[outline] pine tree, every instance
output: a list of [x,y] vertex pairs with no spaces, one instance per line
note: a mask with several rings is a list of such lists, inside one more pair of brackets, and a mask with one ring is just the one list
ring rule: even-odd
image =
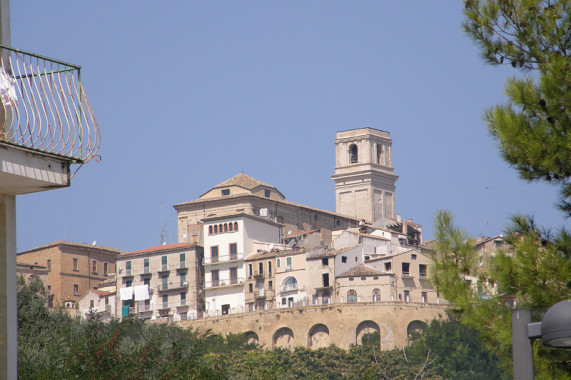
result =
[[468,35],[480,48],[483,60],[492,65],[509,65],[527,74],[524,78],[512,78],[507,81],[506,90],[509,101],[504,105],[498,105],[487,110],[484,117],[490,132],[499,144],[504,159],[517,170],[522,178],[529,181],[543,180],[561,186],[559,207],[571,217],[571,146],[571,63],[568,55],[571,45],[571,0],[465,0],[465,16],[464,29]]
[[[484,117],[489,131],[498,144],[504,160],[518,171],[520,177],[527,181],[543,181],[560,186],[559,207],[567,217],[571,216],[571,91],[571,63],[568,55],[571,42],[570,0],[464,0],[465,10],[464,30],[479,47],[484,61],[493,65],[510,65],[524,76],[509,78],[506,85],[507,104],[493,106],[486,111]],[[478,331],[486,347],[500,358],[506,371],[511,369],[511,309],[515,306],[531,309],[533,320],[541,320],[544,312],[552,305],[560,300],[571,299],[571,234],[564,228],[554,231],[538,227],[532,217],[517,215],[513,217],[506,238],[508,248],[498,251],[489,262],[482,261],[475,248],[475,241],[455,225],[449,212],[440,211],[435,218],[435,254],[431,277],[442,296],[448,300],[463,322]],[[536,376],[540,379],[571,379],[571,364],[568,351],[547,348],[535,340],[534,347]],[[483,292],[473,285],[474,280],[484,285]]]

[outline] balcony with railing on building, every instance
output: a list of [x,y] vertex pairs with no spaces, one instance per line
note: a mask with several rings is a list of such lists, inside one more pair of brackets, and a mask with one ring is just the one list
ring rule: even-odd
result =
[[160,293],[188,288],[188,284],[189,285],[187,281],[180,281],[182,282],[164,283],[159,285],[158,288],[158,292]]
[[242,253],[232,253],[228,255],[220,255],[204,257],[203,260],[203,265],[216,265],[226,263],[230,263],[244,259],[244,254]]
[[237,278],[225,279],[213,280],[207,281],[203,284],[205,289],[221,287],[243,286],[244,279],[241,277],[235,277]]
[[0,143],[5,143],[16,147],[28,149],[61,157],[75,163],[84,164],[95,158],[100,159],[97,154],[100,144],[100,132],[81,81],[81,67],[21,50],[0,45],[1,54],[0,65]]

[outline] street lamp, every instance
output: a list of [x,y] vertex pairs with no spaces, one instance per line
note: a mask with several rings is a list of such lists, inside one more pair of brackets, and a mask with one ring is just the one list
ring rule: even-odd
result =
[[512,344],[514,375],[514,380],[534,380],[534,375],[532,341],[535,339],[541,338],[543,345],[556,348],[571,348],[571,300],[565,300],[557,303],[548,309],[543,318],[542,322],[531,323],[531,311],[527,309],[518,309],[512,310],[511,316],[512,324]]

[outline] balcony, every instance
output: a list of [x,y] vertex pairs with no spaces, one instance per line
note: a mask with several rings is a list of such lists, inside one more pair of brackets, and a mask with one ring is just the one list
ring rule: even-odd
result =
[[216,257],[204,257],[203,260],[203,265],[215,265],[223,263],[229,263],[241,260],[243,260],[245,254],[241,253],[235,253],[237,254],[224,255]]
[[182,307],[186,307],[190,305],[189,304],[187,300],[182,300],[175,306],[178,308]]
[[158,291],[159,293],[164,292],[175,290],[184,289],[188,288],[188,282],[184,281],[185,282],[179,283],[162,284],[158,286]]
[[243,285],[244,279],[240,277],[241,278],[231,279],[227,279],[215,281],[206,281],[205,284],[205,289],[212,288],[222,287],[241,286]]
[[176,265],[176,269],[179,270],[187,269],[188,267],[188,263],[186,262],[178,262]]
[[140,313],[151,312],[153,308],[153,305],[141,305],[139,306],[138,307],[138,312]]
[[144,267],[143,269],[139,271],[139,275],[143,276],[146,275],[152,275],[152,271],[150,267]]
[[164,272],[169,272],[170,270],[170,268],[168,264],[163,264],[158,267],[157,272],[161,273]]
[[1,101],[3,105],[0,117],[0,141],[12,145],[69,158],[78,163],[86,163],[93,159],[99,160],[98,152],[100,145],[100,132],[84,90],[80,80],[81,67],[20,50],[0,45],[2,52],[0,65]]
[[123,277],[133,277],[134,275],[134,271],[131,269],[127,269],[120,275]]
[[255,290],[254,291],[254,298],[259,299],[266,298],[266,294],[265,289],[257,289]]
[[297,283],[295,284],[291,284],[283,286],[280,287],[280,292],[286,292],[297,291],[298,289],[299,288]]
[[170,307],[168,302],[159,302],[158,305],[158,309],[160,310],[169,309]]

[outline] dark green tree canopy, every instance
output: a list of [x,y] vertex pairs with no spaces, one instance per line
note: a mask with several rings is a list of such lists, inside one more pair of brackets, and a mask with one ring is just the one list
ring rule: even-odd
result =
[[492,65],[508,64],[529,74],[525,77],[509,79],[506,86],[508,101],[506,105],[498,105],[487,110],[484,117],[490,132],[497,141],[504,159],[519,172],[521,178],[530,181],[543,180],[560,186],[560,200],[558,206],[567,216],[571,216],[571,137],[569,133],[571,126],[571,63],[568,55],[571,45],[570,0],[465,0],[465,17],[464,30],[480,48],[484,60]]

